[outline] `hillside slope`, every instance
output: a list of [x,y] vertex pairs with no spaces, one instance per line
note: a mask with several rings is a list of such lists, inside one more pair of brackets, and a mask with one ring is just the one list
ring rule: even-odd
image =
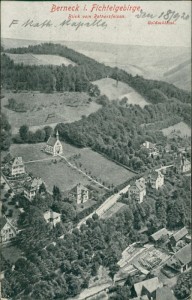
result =
[[[84,42],[54,41],[54,43],[59,43],[75,50],[87,56],[112,67],[118,67],[126,71],[134,76],[139,75],[149,79],[163,80],[173,84],[180,88],[187,90],[191,90],[191,78],[189,70],[191,65],[190,59],[191,57],[191,51],[189,47],[161,47],[149,46],[127,45],[119,45],[100,43]],[[30,40],[2,39],[2,45],[5,49],[15,47],[25,47],[29,45],[36,45],[40,43],[40,41]],[[178,67],[178,72],[169,76],[165,76],[164,74]],[[179,67],[185,62],[187,62],[184,68]]]

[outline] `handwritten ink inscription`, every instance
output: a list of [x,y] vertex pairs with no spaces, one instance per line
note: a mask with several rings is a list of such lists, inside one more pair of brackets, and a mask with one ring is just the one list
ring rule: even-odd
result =
[[65,26],[69,26],[74,27],[75,30],[77,30],[82,27],[101,27],[102,29],[106,29],[107,27],[107,23],[101,19],[96,20],[89,22],[82,22],[80,21],[76,22],[69,20],[63,20],[61,23],[57,24],[53,24],[51,20],[45,20],[41,22],[38,22],[32,19],[28,19],[28,20],[20,24],[20,21],[18,20],[12,20],[12,21],[9,26],[10,27],[14,25],[19,25],[19,23],[21,27],[28,27],[41,28],[45,28],[56,27],[61,28]]
[[187,20],[189,19],[189,15],[184,12],[182,13],[181,14],[173,10],[170,10],[170,9],[165,12],[161,12],[160,14],[154,14],[146,12],[145,11],[141,9],[139,13],[134,16],[137,18],[146,18],[153,19],[155,18],[162,19],[168,22],[172,21],[176,21],[180,19]]

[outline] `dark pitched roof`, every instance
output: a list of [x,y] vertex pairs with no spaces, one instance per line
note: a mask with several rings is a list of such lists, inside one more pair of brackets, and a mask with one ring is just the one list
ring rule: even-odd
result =
[[47,146],[48,145],[53,147],[55,144],[57,140],[57,138],[55,137],[50,136],[47,142]]
[[12,163],[12,165],[21,166],[23,166],[23,162],[22,157],[15,157],[17,158],[13,158]]
[[179,260],[182,265],[185,265],[191,261],[191,243],[187,245],[181,249],[179,251],[174,254],[176,255],[174,255],[177,260]]
[[146,187],[145,182],[143,178],[141,178],[135,181],[135,183],[129,188],[131,189],[136,187],[139,191],[142,191],[146,189]]
[[168,232],[166,228],[163,228],[151,235],[151,236],[155,241],[159,240],[161,237],[168,234]]
[[42,181],[40,177],[39,179],[38,177],[36,178],[32,178],[29,180],[27,179],[24,183],[24,188],[29,191],[36,189],[37,189],[38,186],[41,185]]
[[3,229],[3,228],[7,222],[6,218],[5,217],[1,217],[0,220],[0,230]]
[[15,220],[11,218],[7,218],[4,216],[5,217],[1,217],[0,220],[0,230],[2,230],[5,225],[8,224],[12,229],[13,230],[16,232],[17,228],[16,229],[17,223],[16,225],[16,220]]
[[140,296],[142,292],[143,287],[145,287],[145,289],[146,289],[151,293],[155,291],[158,287],[162,287],[162,283],[160,282],[159,281],[158,277],[155,277],[150,279],[134,284],[134,288],[137,295],[138,296]]
[[163,174],[158,170],[159,171],[153,170],[150,174],[149,172],[149,177],[155,179],[157,179],[160,175],[162,178]]
[[165,286],[164,287],[158,288],[156,291],[156,300],[176,300],[176,299],[173,293],[170,289],[169,287]]
[[178,241],[188,234],[188,229],[187,231],[186,227],[184,227],[178,231],[174,234],[173,234],[172,238],[177,242]]

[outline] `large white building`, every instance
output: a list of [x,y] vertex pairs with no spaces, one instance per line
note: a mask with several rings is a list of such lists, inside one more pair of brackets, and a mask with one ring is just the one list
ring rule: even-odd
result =
[[59,134],[57,130],[56,137],[50,136],[44,149],[45,152],[53,155],[54,156],[61,155],[63,152],[63,147],[59,139]]
[[76,188],[76,191],[77,195],[76,193],[77,200],[77,204],[84,203],[89,200],[89,192],[87,188],[81,184],[79,183]]
[[139,203],[142,203],[144,198],[146,195],[146,190],[145,179],[143,178],[139,178],[141,179],[136,180],[134,184],[130,186],[129,191],[129,196],[133,196],[134,195],[136,199],[137,201],[138,199]]
[[25,168],[24,164],[22,160],[22,157],[17,157],[15,158],[10,162],[11,166],[11,175],[13,176],[17,176],[25,173]]
[[182,173],[186,173],[191,171],[191,162],[185,158],[182,158],[181,161],[180,168],[181,166],[181,171]]
[[159,171],[155,171],[151,172],[148,176],[148,180],[147,178],[149,185],[150,183],[151,187],[158,190],[159,189],[164,185],[164,175]]
[[35,196],[37,192],[38,191],[40,186],[43,182],[42,179],[37,177],[38,178],[31,178],[25,181],[24,184],[24,195],[27,199],[31,201]]
[[0,229],[1,229],[0,233],[1,243],[6,243],[10,241],[11,239],[15,237],[17,233],[17,229],[15,224],[14,223],[13,219],[9,218],[8,218],[4,216],[0,220]]

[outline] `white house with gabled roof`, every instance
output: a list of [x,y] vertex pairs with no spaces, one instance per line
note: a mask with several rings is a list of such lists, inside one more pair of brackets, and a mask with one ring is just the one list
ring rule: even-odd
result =
[[145,179],[143,178],[139,178],[141,179],[136,180],[134,184],[130,186],[129,191],[129,196],[133,196],[134,195],[136,199],[137,201],[138,199],[139,203],[142,203],[144,198],[146,195],[146,190]]
[[22,157],[18,157],[14,158],[10,163],[11,169],[11,175],[13,176],[17,176],[25,173],[25,167],[23,162]]

